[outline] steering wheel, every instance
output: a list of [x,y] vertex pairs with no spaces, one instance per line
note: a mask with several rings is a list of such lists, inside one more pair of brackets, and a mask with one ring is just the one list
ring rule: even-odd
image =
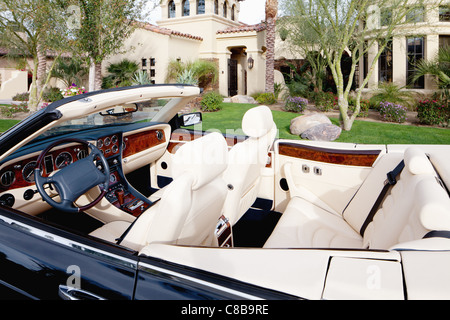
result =
[[[73,138],[68,138],[57,141],[48,146],[45,150],[42,151],[38,158],[34,172],[36,186],[38,191],[44,200],[53,207],[66,212],[80,212],[89,209],[98,203],[104,196],[109,186],[110,171],[108,163],[102,152],[94,145],[84,140]],[[71,142],[80,143],[87,146],[91,151],[88,156],[73,163],[61,169],[51,176],[45,177],[42,176],[42,164],[44,159],[51,149],[58,145]],[[74,203],[81,195],[97,185],[102,185],[103,189],[101,193],[95,200],[88,204],[80,207],[75,206]],[[60,197],[61,202],[57,202],[50,197],[44,189],[47,184],[53,185]],[[102,164],[103,172],[98,169],[95,162],[98,158]]]

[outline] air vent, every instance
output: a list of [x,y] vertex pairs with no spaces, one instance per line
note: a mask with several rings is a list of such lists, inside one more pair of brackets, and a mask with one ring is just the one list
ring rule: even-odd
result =
[[3,173],[0,178],[0,182],[3,186],[7,187],[11,185],[15,180],[15,175],[13,171],[7,171]]

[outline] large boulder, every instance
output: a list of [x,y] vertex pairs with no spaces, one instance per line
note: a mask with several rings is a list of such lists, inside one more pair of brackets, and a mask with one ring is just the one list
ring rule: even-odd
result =
[[306,114],[295,118],[291,120],[290,129],[291,134],[300,135],[307,130],[317,125],[322,124],[332,124],[329,118],[323,114],[316,112],[311,112],[313,113]]
[[253,97],[244,95],[236,95],[232,97],[231,97],[230,101],[233,103],[244,103],[255,104],[257,103],[255,99]]
[[323,141],[332,141],[336,140],[340,136],[342,129],[336,125],[325,123],[322,124],[319,124],[312,127],[308,129],[301,134],[301,138],[305,139]]

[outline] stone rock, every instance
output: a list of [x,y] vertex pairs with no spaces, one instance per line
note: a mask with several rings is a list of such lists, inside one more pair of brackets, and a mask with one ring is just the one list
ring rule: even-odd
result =
[[313,112],[308,114],[297,117],[291,120],[290,129],[291,134],[298,135],[300,135],[307,130],[312,127],[321,124],[331,124],[331,122],[328,117],[321,113]]
[[232,97],[231,98],[231,102],[234,103],[246,103],[255,104],[257,103],[255,99],[253,97],[244,95],[236,95]]
[[336,140],[340,136],[342,129],[336,125],[324,123],[325,124],[320,124],[312,127],[308,129],[301,134],[301,138],[305,139],[323,141],[332,141]]

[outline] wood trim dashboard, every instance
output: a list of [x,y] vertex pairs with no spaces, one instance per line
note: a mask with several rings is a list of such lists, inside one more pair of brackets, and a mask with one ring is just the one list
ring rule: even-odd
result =
[[381,152],[381,150],[345,150],[333,149],[311,146],[297,144],[293,143],[283,142],[278,144],[278,153],[281,155],[315,161],[328,163],[342,165],[360,166],[367,167],[371,167]]
[[124,145],[123,157],[125,158],[158,145],[166,142],[166,138],[164,130],[160,129],[156,129],[154,130],[146,131],[137,133],[124,137],[123,141]]
[[[0,192],[13,189],[30,186],[34,185],[34,171],[38,155],[31,157],[22,159],[8,165],[1,169],[0,174]],[[88,150],[86,146],[79,144],[77,144],[55,150],[49,153],[44,159],[43,174],[45,176],[54,171],[68,165],[73,162],[83,158],[88,154]]]

